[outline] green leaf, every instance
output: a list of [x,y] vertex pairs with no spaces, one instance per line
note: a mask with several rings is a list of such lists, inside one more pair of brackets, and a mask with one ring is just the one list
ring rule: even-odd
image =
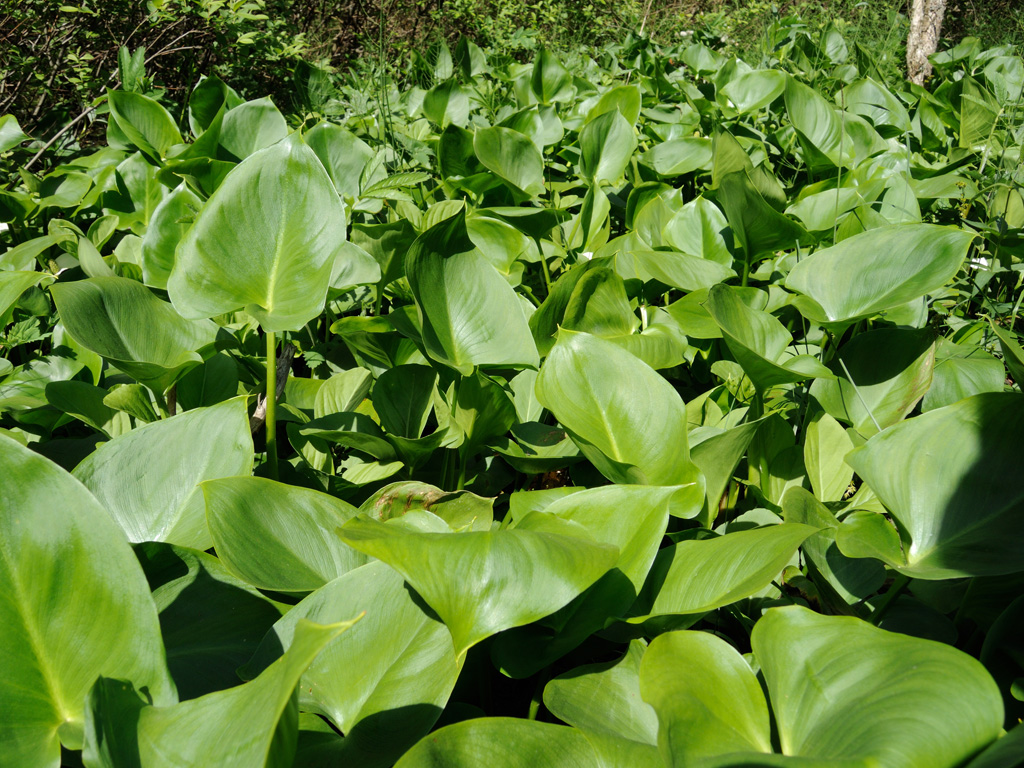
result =
[[[601,543],[618,547],[619,556],[615,566],[585,592],[558,612],[536,624],[504,632],[495,639],[491,656],[504,672],[514,677],[528,677],[580,645],[591,635],[603,628],[609,619],[623,615],[635,601],[651,568],[668,525],[669,515],[692,516],[702,501],[700,493],[687,488],[613,485],[596,488],[578,490],[554,501],[546,507],[527,505],[526,509],[541,511],[581,525]],[[526,515],[522,510],[514,510],[516,520]]]
[[423,532],[399,525],[383,523],[359,515],[338,530],[343,541],[359,551],[379,559],[398,570],[448,626],[460,658],[472,646],[494,633],[538,620],[567,604],[612,567],[618,556],[617,548],[595,542],[582,527],[545,516],[534,521],[541,529],[531,531],[526,519],[514,529],[461,533]]
[[820,413],[808,423],[806,429],[803,456],[808,478],[817,498],[823,501],[841,501],[853,477],[853,470],[845,463],[844,458],[855,446],[843,427],[831,416]]
[[469,529],[483,531],[490,530],[493,520],[493,499],[481,497],[468,491],[446,492],[434,486],[415,481],[405,481],[387,485],[369,497],[359,508],[359,512],[377,520],[383,521],[402,517],[411,512],[427,511],[444,521],[453,530]]
[[135,552],[144,569],[157,606],[169,667],[182,701],[238,685],[241,681],[236,670],[251,658],[261,640],[280,617],[285,606],[277,605],[249,585],[233,576],[218,559],[204,552],[155,542],[146,542],[135,546]]
[[640,88],[635,85],[621,85],[610,88],[604,92],[592,108],[587,113],[584,123],[588,123],[594,119],[610,111],[617,109],[630,125],[635,125],[639,117],[642,103],[642,96]]
[[328,415],[343,412],[355,411],[369,393],[372,383],[372,378],[370,372],[362,368],[354,368],[334,374],[325,381],[316,393],[313,410],[314,418],[318,419]]
[[681,137],[658,143],[638,157],[638,161],[654,170],[662,178],[672,178],[692,173],[701,170],[710,170],[712,161],[712,143],[710,139],[694,137]]
[[[781,499],[785,521],[807,524],[822,529],[802,543],[801,551],[809,563],[809,576],[821,592],[822,586],[814,571],[836,592],[839,600],[855,603],[876,593],[885,583],[886,571],[882,564],[872,559],[847,557],[837,544],[838,537],[851,533],[855,520],[862,515],[870,515],[888,530],[881,531],[882,536],[891,535],[890,539],[877,542],[883,548],[890,544],[895,547],[886,554],[897,555],[902,562],[898,535],[892,525],[881,516],[874,513],[856,511],[845,516],[843,525],[839,523],[831,512],[807,490],[801,487],[790,487]],[[868,543],[863,538],[858,541],[858,547]],[[839,610],[845,610],[840,602],[833,606]]]
[[989,323],[999,342],[1000,349],[1003,356],[1003,361],[1015,382],[1024,382],[1024,351],[1013,334],[998,326],[990,318]]
[[464,210],[434,226],[416,240],[406,257],[406,273],[421,314],[424,344],[430,357],[468,375],[475,366],[537,367],[539,360],[522,303],[510,286],[473,246],[466,231]]
[[911,129],[911,121],[906,109],[898,98],[883,85],[870,78],[865,78],[856,81],[843,88],[836,99],[849,110],[868,119],[883,136],[889,137],[903,134]]
[[932,383],[922,402],[922,411],[927,412],[956,402],[969,396],[989,392],[1002,392],[1004,388],[1005,372],[1002,362],[979,347],[970,344],[958,345],[946,339],[939,339],[935,349],[935,362]]
[[727,219],[714,203],[701,196],[683,206],[665,225],[662,233],[665,244],[684,252],[728,267],[732,265],[733,257],[730,248],[733,234],[729,230]]
[[618,252],[615,256],[615,270],[625,279],[638,278],[646,281],[655,280],[668,286],[689,292],[706,289],[737,274],[730,268],[714,261],[685,253],[663,250],[632,250]]
[[741,425],[715,433],[691,447],[691,459],[704,475],[706,483],[707,516],[703,522],[709,526],[718,514],[719,504],[741,460],[760,425],[759,421],[749,421]]
[[423,113],[443,130],[449,125],[453,124],[459,127],[465,127],[469,119],[470,104],[467,92],[454,80],[447,80],[430,89],[423,97]]
[[1007,734],[999,738],[980,754],[967,764],[967,768],[1016,768],[1024,757],[1024,728],[1017,724]]
[[493,127],[478,129],[474,132],[473,146],[476,156],[485,167],[514,188],[529,197],[535,197],[545,192],[543,159],[535,144],[525,135],[509,128]]
[[755,70],[740,74],[727,82],[720,90],[721,95],[725,97],[740,114],[757,111],[769,105],[784,92],[788,79],[782,70]]
[[419,438],[423,433],[432,410],[433,396],[438,380],[437,373],[427,365],[401,365],[380,374],[374,387],[373,404],[380,419],[381,426],[390,434],[412,439]]
[[983,87],[973,77],[964,77],[960,100],[959,146],[978,152],[986,152],[990,151],[996,124],[1003,111],[999,103],[988,90]]
[[639,671],[639,686],[643,699],[658,713],[658,744],[666,765],[691,765],[694,759],[734,752],[757,752],[768,753],[772,751],[768,706],[756,676],[748,664],[734,648],[717,636],[702,632],[680,631],[663,634],[654,639],[643,658]]
[[234,160],[241,161],[258,151],[271,146],[285,138],[288,134],[287,124],[283,116],[268,96],[243,103],[228,110],[224,115],[218,139],[220,147]]
[[202,201],[183,183],[160,202],[154,211],[142,242],[142,265],[143,281],[148,285],[165,290],[174,264],[177,245],[191,226],[193,219],[202,206]]
[[1016,449],[1024,422],[1024,403],[1018,393],[990,393],[967,398],[947,407],[934,410],[885,430],[849,455],[847,461],[883,501],[907,535],[907,565],[902,571],[917,578],[938,579],[1011,573],[1021,570],[1024,544],[1014,533],[1024,512],[1024,456]]
[[372,148],[348,130],[323,120],[305,134],[305,141],[317,156],[327,171],[339,195],[355,198],[360,195],[360,179],[364,169],[375,155]]
[[46,385],[45,392],[47,401],[56,408],[79,419],[110,437],[115,437],[130,430],[131,424],[127,416],[108,406],[104,401],[108,391],[82,381],[55,381]]
[[882,328],[858,335],[840,349],[835,362],[831,366],[838,378],[830,380],[822,378],[814,381],[810,393],[832,417],[851,425],[863,436],[868,437],[899,422],[910,413],[931,386],[935,359],[934,336],[930,330]]
[[587,457],[612,482],[665,486],[702,484],[703,480],[690,460],[687,442],[685,405],[673,387],[652,369],[616,344],[589,334],[563,330],[541,369],[536,386],[538,400],[553,413]]
[[590,732],[599,732],[645,744],[656,745],[658,736],[658,717],[653,708],[641,698],[640,670],[646,649],[643,641],[633,640],[622,657],[613,661],[575,668],[552,679],[544,688],[543,701],[550,712],[566,723]]
[[453,422],[462,432],[464,439],[460,449],[465,457],[471,455],[478,446],[506,434],[516,419],[514,404],[502,387],[492,380],[477,372],[471,376],[467,376],[458,382],[452,417]]
[[836,245],[816,252],[796,265],[786,278],[785,286],[810,298],[813,304],[797,304],[800,311],[815,322],[844,323],[892,309],[939,289],[956,275],[976,235],[966,230],[928,224],[901,224],[870,230],[846,239]]
[[118,676],[147,688],[154,701],[164,704],[176,702],[174,686],[167,670],[156,610],[141,569],[119,529],[89,491],[59,467],[7,437],[0,434],[0,474],[4,479],[4,497],[0,509],[0,647],[4,647],[4,672],[0,679],[0,706],[5,714],[0,722],[0,743],[5,766],[58,766],[61,747],[82,748],[85,697],[99,675]]
[[303,620],[330,621],[338,616],[366,614],[347,634],[329,644],[304,673],[299,688],[299,709],[324,715],[346,736],[342,748],[352,750],[362,742],[375,748],[375,761],[392,762],[431,728],[447,701],[459,672],[450,635],[445,625],[425,609],[397,571],[378,561],[351,571],[319,589],[290,610],[264,638],[251,662],[241,671],[247,677],[253,677],[293,643],[297,624]]
[[796,244],[806,242],[810,239],[806,230],[799,223],[777,211],[754,185],[748,172],[742,170],[725,174],[719,183],[717,201],[724,211],[737,245],[745,252],[747,261],[753,261],[758,256],[771,251],[793,248]]
[[[496,717],[470,720],[447,726],[425,737],[404,755],[394,768],[476,768],[489,764],[499,764],[506,768],[602,768],[611,765],[602,759],[584,733],[573,728],[530,720]],[[649,763],[627,762],[623,765],[635,765],[639,768],[648,768]]]
[[537,53],[532,72],[531,85],[534,95],[544,104],[570,100],[573,95],[572,77],[555,55],[542,46]]
[[133,689],[121,681],[102,678],[91,692],[86,755],[93,756],[90,764],[109,768],[134,765],[140,768],[173,768],[211,763],[228,768],[279,768],[291,765],[296,747],[298,714],[294,692],[301,675],[323,648],[355,623],[358,619],[324,626],[304,621],[299,624],[289,651],[251,682],[171,706],[146,706]]
[[799,524],[783,523],[760,528],[730,533],[712,539],[683,541],[661,550],[652,568],[644,589],[632,611],[631,623],[639,623],[653,616],[670,615],[693,617],[694,621],[706,612],[728,605],[757,592],[769,585],[789,562],[803,541],[816,532],[815,527]]
[[980,662],[947,645],[881,630],[853,617],[821,616],[799,606],[772,609],[755,625],[750,642],[766,679],[784,754],[821,758],[869,759],[893,768],[953,768],[1000,735],[1003,708],[998,690]]
[[48,275],[44,272],[28,271],[0,271],[0,324],[6,325],[6,317],[22,295],[31,287],[37,284]]
[[830,378],[834,375],[810,355],[787,356],[786,352],[792,342],[792,337],[779,320],[767,312],[752,308],[741,296],[739,289],[718,283],[710,289],[705,306],[712,318],[719,326],[728,347],[757,390],[762,392],[774,386],[820,377]]
[[320,161],[297,133],[285,140],[251,155],[233,170],[210,198],[179,246],[167,287],[172,303],[184,316],[192,318],[211,317],[244,308],[267,331],[297,330],[322,311],[335,256],[345,239],[345,213],[341,202]]
[[[236,398],[211,407],[192,410],[168,419],[141,426],[102,445],[74,469],[74,476],[93,492],[132,542],[162,541],[202,550],[212,546],[199,485],[202,481],[252,473],[253,447],[244,398]],[[188,461],[174,460],[178,456],[188,456]]]
[[30,138],[22,130],[16,116],[8,114],[0,117],[0,153],[8,152]]
[[181,317],[172,305],[160,300],[142,284],[125,278],[107,277],[55,284],[50,290],[67,332],[80,344],[105,358],[134,378],[162,392],[203,359],[198,351],[212,344],[218,328],[210,321],[187,320]]
[[813,169],[834,166],[847,167],[854,161],[854,145],[845,135],[842,117],[820,93],[790,76],[787,80],[785,88],[785,98],[786,110],[799,139],[805,155],[804,162]]
[[177,382],[176,389],[178,403],[182,408],[190,410],[195,408],[212,406],[236,396],[238,392],[239,378],[238,367],[234,359],[226,353],[219,353],[192,370]]
[[286,592],[305,592],[314,590],[366,562],[367,558],[344,544],[334,533],[336,528],[357,514],[357,510],[345,502],[319,492],[256,477],[236,477],[207,481],[202,484],[210,533],[219,557],[234,574],[258,588]]
[[844,518],[843,523],[835,531],[836,543],[842,554],[850,558],[872,558],[895,568],[903,568],[908,564],[899,533],[893,524],[883,515],[876,512],[861,510],[856,510]]
[[182,143],[182,138],[173,119],[164,107],[154,100],[139,93],[116,90],[108,92],[107,101],[110,108],[110,112],[120,129],[131,144],[157,161],[166,156],[171,146]]
[[622,177],[637,145],[637,140],[632,126],[617,109],[605,113],[586,124],[580,132],[579,138],[581,154],[580,169],[581,176],[596,185],[603,182],[614,183]]
[[158,417],[154,408],[152,396],[147,388],[139,384],[118,384],[111,388],[109,392],[102,401],[105,406],[132,416],[138,421],[148,423],[157,421]]

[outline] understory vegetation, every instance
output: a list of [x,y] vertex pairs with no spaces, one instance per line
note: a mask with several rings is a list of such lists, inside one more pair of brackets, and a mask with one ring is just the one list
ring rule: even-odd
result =
[[[282,25],[295,49],[254,35],[252,57],[212,66],[220,37],[164,38],[82,67],[77,89],[97,89],[76,128],[73,107],[0,122],[0,768],[364,767],[685,768],[1010,768],[1024,763],[1024,353],[1021,344],[1024,271],[1024,64],[1019,47],[966,37],[937,55],[927,88],[904,82],[881,15],[832,24],[803,5],[804,17],[751,5],[745,15],[697,9],[667,35],[643,6],[630,22],[645,34],[612,33],[557,52],[535,36],[512,56],[459,36],[409,50],[398,67],[380,15],[376,49],[346,72],[306,60],[316,32]],[[465,0],[437,11],[492,26],[492,43],[521,21]],[[537,26],[565,24],[564,13],[608,19],[611,5],[533,4]],[[156,53],[180,45],[210,46],[170,80]],[[263,4],[208,4],[207,23],[231,27]],[[102,26],[101,10],[72,11]]]

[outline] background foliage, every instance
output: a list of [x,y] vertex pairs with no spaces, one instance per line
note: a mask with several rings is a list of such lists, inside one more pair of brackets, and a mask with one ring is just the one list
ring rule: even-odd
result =
[[[48,138],[119,81],[115,69],[120,46],[143,50],[148,73],[168,99],[179,104],[200,73],[218,75],[245,96],[270,95],[280,106],[301,109],[292,99],[296,81],[305,82],[310,64],[334,72],[367,65],[367,56],[400,77],[410,53],[442,38],[452,44],[462,35],[521,59],[541,45],[558,50],[601,45],[641,29],[661,43],[698,33],[714,47],[756,63],[771,45],[771,26],[782,18],[799,15],[813,33],[834,19],[848,37],[871,47],[890,74],[901,70],[907,27],[905,1],[799,0],[673,0],[655,3],[645,0],[213,0],[108,1],[60,4],[54,0],[0,0],[0,114],[14,114],[29,135]],[[943,32],[950,45],[971,34],[991,45],[1024,40],[1024,6],[1011,0],[951,3]],[[61,143],[77,138],[93,144],[99,136],[89,115]]]

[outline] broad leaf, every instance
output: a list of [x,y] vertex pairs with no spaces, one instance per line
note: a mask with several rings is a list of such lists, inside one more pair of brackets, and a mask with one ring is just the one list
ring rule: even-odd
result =
[[266,331],[297,330],[322,311],[336,252],[345,240],[345,210],[322,164],[296,133],[285,140],[248,156],[217,188],[178,247],[175,263],[167,285],[172,304],[187,318],[206,318],[241,309],[254,316]]
[[252,473],[253,447],[244,398],[238,398],[211,407],[192,410],[168,419],[141,426],[102,445],[74,469],[74,476],[86,486],[106,508],[131,542],[161,541],[201,550],[211,547],[213,542],[207,529],[204,502],[199,485],[202,481]]
[[768,708],[758,680],[750,666],[734,648],[717,636],[703,632],[679,631],[661,635],[654,639],[644,656],[640,669],[639,687],[644,700],[658,713],[658,743],[666,765],[691,765],[694,759],[734,752],[757,752],[768,753],[772,751]]
[[640,671],[646,648],[642,641],[632,640],[625,655],[615,661],[579,667],[554,678],[545,686],[543,696],[544,703],[551,713],[572,726],[594,732],[603,732],[616,737],[651,745],[657,745],[658,729],[658,718],[654,709],[640,698]]
[[418,238],[406,256],[406,271],[423,322],[423,339],[428,355],[468,375],[475,366],[536,367],[539,359],[521,302],[511,287],[474,247],[466,232],[464,210],[455,216],[436,225]]
[[703,482],[689,458],[686,434],[686,416],[684,404],[672,386],[652,369],[616,344],[588,334],[563,330],[543,366],[536,384],[538,398],[570,433],[588,459],[613,482],[657,485],[689,485]]
[[844,323],[892,309],[941,288],[957,273],[975,236],[969,231],[929,224],[912,224],[873,229],[846,239],[834,246],[817,252],[799,262],[786,278],[785,285],[812,300],[811,304],[800,304],[799,308],[808,318],[817,322]]
[[110,768],[135,765],[139,768],[174,768],[211,763],[228,768],[281,768],[291,765],[296,747],[298,713],[294,691],[302,673],[325,646],[354,624],[354,620],[324,626],[304,621],[297,627],[296,636],[287,653],[251,682],[171,706],[147,706],[137,692],[121,681],[102,677],[90,694],[90,719],[87,725],[86,755],[91,757],[90,764]]
[[356,514],[356,508],[326,494],[261,478],[237,477],[209,481],[202,484],[208,524],[218,556],[233,573],[256,587],[285,592],[310,592],[366,562],[367,558],[342,543],[334,533],[335,529]]
[[212,322],[183,319],[170,304],[159,299],[142,284],[125,278],[106,277],[56,284],[50,289],[67,332],[82,345],[105,358],[134,378],[162,392],[203,359],[199,352],[214,342],[217,328]]
[[618,556],[617,548],[599,543],[588,536],[584,528],[535,514],[539,530],[530,530],[525,519],[516,529],[481,532],[423,532],[399,525],[377,522],[360,515],[338,530],[342,540],[355,549],[382,560],[400,572],[449,627],[460,658],[472,646],[496,632],[535,621],[567,604],[613,566]]
[[122,533],[88,490],[59,467],[7,437],[0,435],[0,476],[4,477],[4,498],[0,508],[0,645],[4,650],[4,672],[0,679],[0,753],[5,766],[59,766],[61,744],[72,750],[82,747],[85,697],[98,676],[119,676],[147,689],[153,700],[164,705],[176,701],[175,690],[167,669],[156,609],[143,573]]
[[905,531],[907,566],[901,570],[917,578],[939,579],[1012,573],[1024,568],[1024,543],[1013,532],[1018,531],[1024,511],[1024,457],[1016,448],[1024,421],[1024,403],[1017,393],[994,393],[974,396],[899,424],[877,435],[848,456],[847,461],[881,499]]
[[267,635],[243,673],[252,678],[294,642],[297,624],[306,619],[315,622],[332,621],[340,615],[366,615],[342,637],[331,642],[304,673],[299,688],[299,709],[324,715],[346,736],[343,747],[353,749],[356,742],[374,746],[380,761],[395,760],[433,725],[447,701],[459,671],[448,629],[434,616],[424,610],[415,593],[408,589],[401,575],[383,563],[374,562],[349,572],[319,589],[290,610]]
[[749,596],[769,585],[789,562],[803,541],[816,532],[816,528],[807,525],[784,523],[751,530],[728,533],[719,537],[705,540],[683,541],[661,550],[652,568],[645,587],[631,613],[630,623],[639,623],[653,616],[672,615],[692,617],[691,625],[702,614]]
[[998,737],[1002,722],[1002,703],[996,686],[980,663],[966,654],[947,645],[888,632],[851,617],[822,616],[799,606],[772,609],[754,627],[751,643],[768,685],[783,754],[822,758],[872,759],[891,768],[953,768]]

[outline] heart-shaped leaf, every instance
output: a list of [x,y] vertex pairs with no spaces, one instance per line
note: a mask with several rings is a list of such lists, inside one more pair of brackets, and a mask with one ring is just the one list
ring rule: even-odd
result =
[[335,255],[345,240],[346,217],[342,203],[319,159],[297,134],[250,155],[232,171],[207,202],[179,246],[167,287],[173,305],[186,318],[207,318],[244,308],[267,331],[297,330],[323,309]]

